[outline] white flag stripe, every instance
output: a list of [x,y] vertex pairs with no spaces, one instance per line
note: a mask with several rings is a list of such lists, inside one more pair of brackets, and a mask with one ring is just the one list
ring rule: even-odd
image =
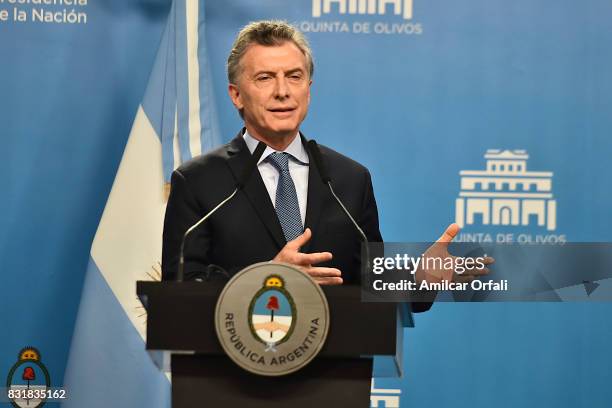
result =
[[152,268],[160,259],[162,243],[163,220],[165,208],[164,185],[161,155],[161,144],[144,111],[140,106],[114,183],[92,246],[91,254],[112,291],[143,339],[146,335],[144,317],[137,317],[145,311],[139,309],[140,303],[135,296],[136,290],[135,284],[137,280],[149,280],[146,274],[152,272]]
[[199,85],[200,71],[198,54],[199,18],[199,1],[195,0],[185,0],[187,54],[188,78],[189,124],[189,143],[191,156],[192,158],[200,155],[202,151],[201,134],[200,107],[200,83]]
[[174,123],[173,140],[173,168],[176,169],[181,162],[179,137],[178,132],[178,106],[175,111]]

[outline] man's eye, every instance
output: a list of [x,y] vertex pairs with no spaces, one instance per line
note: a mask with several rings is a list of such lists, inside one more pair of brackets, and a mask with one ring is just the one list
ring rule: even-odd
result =
[[257,76],[256,80],[262,82],[268,81],[272,79],[272,77],[268,75]]
[[298,81],[302,79],[304,77],[300,74],[293,74],[289,76],[289,79],[296,81]]

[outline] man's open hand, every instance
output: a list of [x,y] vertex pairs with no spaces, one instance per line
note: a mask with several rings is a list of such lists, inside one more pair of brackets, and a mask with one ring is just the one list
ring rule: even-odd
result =
[[312,235],[311,230],[307,228],[304,233],[293,240],[288,242],[283,248],[275,257],[273,261],[288,263],[296,266],[311,276],[315,281],[321,285],[339,285],[343,283],[340,270],[336,268],[322,267],[312,266],[319,263],[331,260],[333,256],[330,252],[306,253],[299,252],[300,248],[306,244],[310,240]]
[[[480,276],[488,274],[489,270],[487,266],[494,262],[493,257],[485,257],[483,260],[484,267],[471,269],[462,274],[456,274],[453,267],[431,268],[427,268],[421,263],[416,273],[416,278],[417,282],[426,281],[429,283],[436,283],[444,280],[448,281],[469,282]],[[453,240],[460,230],[459,226],[453,223],[447,227],[445,231],[435,243],[428,248],[423,257],[426,258],[437,258],[442,259],[451,258],[456,259],[457,257],[451,255],[448,251],[448,245]]]

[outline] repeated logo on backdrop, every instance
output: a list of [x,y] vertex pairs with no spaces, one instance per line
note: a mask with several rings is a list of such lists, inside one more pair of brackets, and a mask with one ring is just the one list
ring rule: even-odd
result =
[[298,26],[304,33],[346,33],[364,35],[423,35],[423,26],[420,22],[414,21],[414,7],[413,0],[312,0],[312,19],[299,22]]
[[312,0],[312,11],[313,17],[321,17],[322,14],[331,14],[332,4],[337,4],[339,13],[344,14],[348,12],[348,14],[375,14],[384,15],[386,12],[386,6],[391,4],[393,13],[398,15],[401,14],[404,19],[409,20],[412,18],[413,8],[413,0]]
[[[553,194],[553,171],[528,171],[527,164],[529,156],[526,150],[510,150],[490,149],[485,153],[486,167],[481,170],[460,170],[460,191],[455,203],[455,222],[461,227],[467,230],[458,236],[458,242],[537,243],[566,243],[566,236],[551,233],[557,230],[557,202]],[[503,232],[494,233],[483,231],[484,227],[505,228]],[[544,232],[533,235],[527,232],[535,229]]]

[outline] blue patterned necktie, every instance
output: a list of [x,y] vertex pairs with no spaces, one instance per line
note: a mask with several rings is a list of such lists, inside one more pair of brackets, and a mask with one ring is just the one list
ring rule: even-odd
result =
[[293,240],[303,233],[303,227],[301,219],[299,204],[295,186],[292,178],[290,174],[288,165],[289,157],[289,153],[271,153],[267,159],[279,172],[279,178],[277,186],[275,204],[275,209],[285,237],[287,241]]

